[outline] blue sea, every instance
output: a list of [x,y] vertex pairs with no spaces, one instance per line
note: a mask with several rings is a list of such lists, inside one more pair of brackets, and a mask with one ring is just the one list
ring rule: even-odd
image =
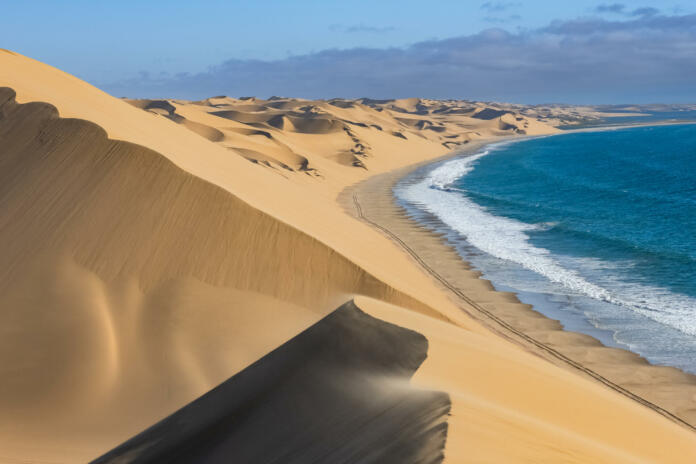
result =
[[[515,291],[523,302],[533,304],[537,310],[560,321],[567,329],[591,334],[607,345],[623,347],[643,355],[654,364],[671,365],[696,374],[696,125],[684,124],[579,132],[493,144],[472,155],[455,158],[420,169],[394,187],[396,196],[414,218],[442,231],[462,255],[500,290]],[[438,221],[425,220],[433,215]]]

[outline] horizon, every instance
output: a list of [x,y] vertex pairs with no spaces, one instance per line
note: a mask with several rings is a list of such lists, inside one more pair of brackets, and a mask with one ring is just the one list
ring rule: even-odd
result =
[[[533,103],[525,103],[513,101],[491,100],[476,100],[464,98],[431,98],[416,96],[407,96],[396,98],[386,98],[382,99],[364,96],[351,98],[337,97],[307,98],[289,95],[272,95],[265,97],[254,95],[233,95],[221,94],[219,95],[213,95],[197,100],[193,99],[160,97],[163,99],[167,99],[187,101],[201,101],[210,98],[230,98],[239,100],[252,99],[266,100],[279,99],[288,99],[314,101],[324,101],[329,102],[333,100],[340,100],[353,101],[364,100],[385,101],[406,100],[413,99],[439,101],[466,102],[489,104],[516,105],[531,107],[544,107],[585,106],[597,108],[602,107],[608,107],[615,108],[625,106],[648,107],[650,106],[689,107],[696,105],[696,101],[672,102],[657,101],[641,103],[630,102],[606,103],[598,103],[576,104],[558,101],[553,101]],[[117,98],[135,100],[150,100],[158,98],[147,97],[135,98],[125,96],[116,96]],[[690,111],[693,109],[689,108],[682,111]]]
[[[20,26],[37,5],[11,4],[7,15],[18,19],[3,30],[3,46],[66,71],[118,97],[202,99],[215,95],[253,95],[263,99],[275,94],[307,99],[418,98],[505,102],[542,105],[693,104],[696,100],[696,83],[688,77],[696,74],[696,6],[670,1],[631,4],[582,0],[569,6],[541,0],[525,2],[508,1],[442,2],[424,9],[415,2],[354,2],[347,6],[305,0],[294,4],[209,1],[190,6],[182,2],[123,2],[116,5],[95,5],[81,0],[59,5],[44,1],[38,2],[47,12],[31,30]],[[128,35],[123,35],[124,24],[128,24]],[[211,25],[211,17],[222,19]]]

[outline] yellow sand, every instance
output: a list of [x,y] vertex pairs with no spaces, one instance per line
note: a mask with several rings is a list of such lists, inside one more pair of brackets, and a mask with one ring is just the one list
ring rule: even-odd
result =
[[0,121],[0,258],[4,264],[0,278],[0,462],[83,462],[104,452],[212,388],[354,296],[367,312],[421,332],[430,340],[429,358],[415,377],[420,384],[450,393],[454,404],[445,454],[450,462],[694,462],[696,442],[693,434],[634,402],[535,357],[496,336],[465,315],[390,239],[344,213],[335,198],[345,186],[377,173],[441,155],[465,140],[501,135],[555,132],[552,127],[514,112],[484,120],[472,116],[487,108],[480,105],[465,115],[422,117],[418,106],[439,104],[415,99],[382,103],[364,102],[344,103],[210,99],[204,102],[167,102],[173,107],[118,100],[65,73],[12,52],[0,51],[0,88],[3,117]]

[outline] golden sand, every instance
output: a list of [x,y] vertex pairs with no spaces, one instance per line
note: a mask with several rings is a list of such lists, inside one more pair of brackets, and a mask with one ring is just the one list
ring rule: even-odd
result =
[[202,102],[118,100],[68,74],[12,52],[0,51],[0,236],[0,379],[0,462],[83,462],[101,455],[246,368],[350,300],[370,315],[423,334],[429,343],[428,355],[412,384],[447,393],[453,403],[444,455],[448,462],[694,462],[696,443],[693,432],[615,391],[530,353],[476,320],[388,236],[346,213],[336,197],[348,186],[378,174],[437,157],[474,140],[557,131],[536,115],[506,106],[464,102],[438,102],[415,99],[384,102],[364,101],[242,100],[215,97]]

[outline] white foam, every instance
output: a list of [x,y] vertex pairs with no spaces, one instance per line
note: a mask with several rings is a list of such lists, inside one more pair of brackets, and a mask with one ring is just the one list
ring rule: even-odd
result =
[[[497,258],[515,263],[560,285],[571,294],[578,294],[624,307],[658,322],[670,326],[690,335],[696,335],[695,300],[685,295],[676,294],[666,289],[635,284],[627,284],[616,279],[607,287],[590,282],[575,270],[565,267],[548,250],[531,245],[527,232],[535,230],[546,230],[551,224],[532,225],[508,218],[493,215],[484,208],[470,200],[461,189],[454,188],[452,184],[473,170],[479,159],[492,153],[501,143],[473,155],[447,162],[434,169],[421,181],[414,184],[401,186],[394,191],[399,198],[438,217],[443,223],[461,235],[473,246]],[[588,258],[587,264],[591,267],[613,267],[608,263],[594,263]]]

